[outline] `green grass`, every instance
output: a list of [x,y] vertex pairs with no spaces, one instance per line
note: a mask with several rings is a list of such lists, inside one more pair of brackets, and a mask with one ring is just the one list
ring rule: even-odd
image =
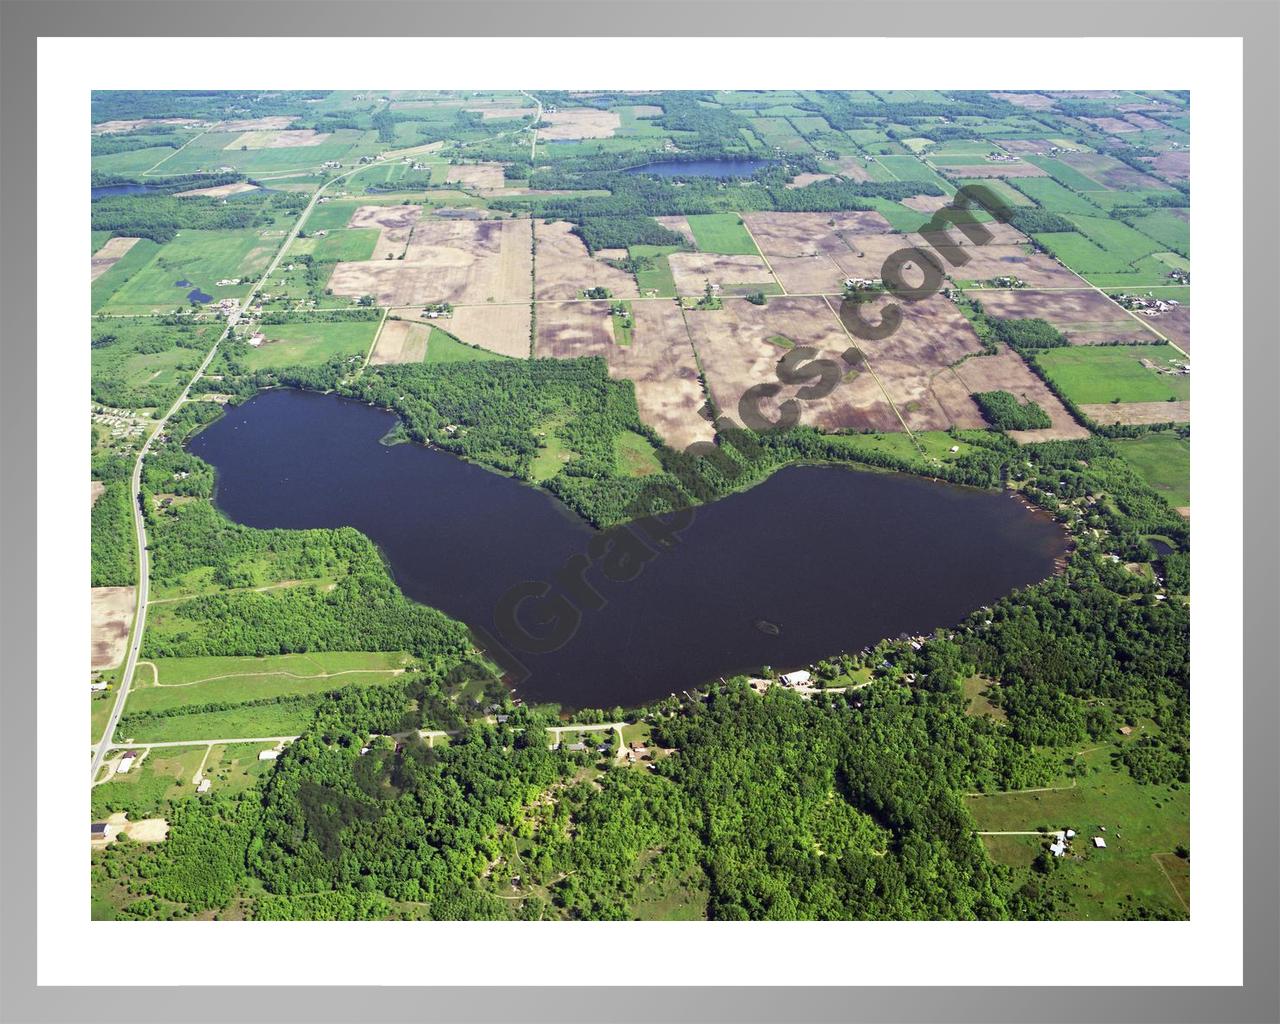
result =
[[992,190],[998,197],[1011,206],[1018,207],[1027,207],[1033,205],[1031,199],[1005,180],[996,178],[988,178],[986,179],[958,179],[954,182],[957,187],[974,186],[983,186]]
[[[258,657],[222,657],[155,659],[155,674],[148,664],[140,664],[126,704],[127,715],[222,702],[242,702],[272,697],[306,695],[356,686],[387,684],[400,678],[396,673],[412,662],[406,653],[329,652]],[[161,685],[152,684],[156,677]]]
[[433,326],[428,339],[427,351],[424,362],[440,364],[461,362],[502,360],[509,357],[464,343],[441,329]]
[[1131,261],[1120,254],[1108,251],[1080,233],[1066,231],[1034,234],[1035,239],[1047,248],[1072,270],[1081,275],[1094,273],[1121,274],[1132,272]]
[[1130,218],[1129,222],[1134,228],[1182,256],[1187,256],[1190,251],[1190,224],[1171,209],[1162,209]]
[[1169,278],[1170,266],[1154,255],[1141,258],[1122,270],[1114,271],[1094,271],[1086,272],[1081,275],[1090,283],[1107,290],[1123,290],[1132,291],[1153,289],[1161,287],[1179,287]]
[[621,307],[625,312],[611,312],[611,324],[615,343],[625,348],[631,344],[634,327],[634,319],[631,303],[627,301],[611,302],[611,306]]
[[252,174],[317,167],[325,161],[340,160],[350,163],[362,152],[377,152],[380,147],[376,142],[376,133],[350,129],[339,129],[331,134],[329,139],[316,145],[298,147],[250,149],[225,149],[243,134],[239,132],[210,132],[194,140],[155,169],[156,174],[179,174],[228,166]]
[[245,347],[242,357],[245,365],[250,371],[300,365],[320,366],[336,355],[363,357],[370,349],[378,328],[378,321],[341,321],[313,323],[292,323],[277,325],[264,325],[259,328],[269,339],[257,348]]
[[690,215],[688,220],[698,247],[701,251],[726,255],[760,255],[739,215],[735,213]]
[[633,259],[646,261],[651,265],[635,272],[638,289],[643,293],[654,289],[659,297],[674,297],[677,293],[673,275],[667,258],[670,254],[682,250],[677,246],[634,245],[630,247],[629,253]]
[[935,170],[912,155],[886,155],[877,157],[876,162],[888,170],[896,179],[903,180],[931,182],[943,189],[946,194],[954,194],[955,186],[937,174]]
[[173,156],[176,151],[174,147],[159,146],[119,153],[94,156],[91,160],[91,170],[108,174],[135,175],[148,170],[161,161]]
[[559,433],[567,419],[568,413],[563,413],[548,418],[539,425],[539,432],[545,435],[540,440],[544,446],[539,448],[531,463],[530,471],[532,480],[537,483],[541,483],[554,477],[563,467],[568,460],[578,454],[567,445]]
[[113,232],[105,230],[94,230],[90,232],[91,236],[91,253],[96,253],[106,242],[112,236]]
[[1105,186],[1085,175],[1065,162],[1044,156],[1028,155],[1026,161],[1040,167],[1067,187],[1079,191],[1106,191]]
[[321,262],[346,261],[362,261],[371,259],[380,233],[377,228],[328,229],[326,235],[318,238],[313,236],[296,239],[290,248],[289,254],[309,254]]
[[[151,258],[116,290],[102,308],[110,313],[132,313],[167,312],[177,307],[190,305],[187,296],[194,286],[217,299],[246,294],[253,280],[265,270],[280,243],[280,233],[255,228],[235,231],[183,230],[158,250],[149,247]],[[222,279],[242,279],[239,285],[219,287],[215,283]],[[127,261],[145,243],[139,242],[120,263]],[[98,283],[120,268],[117,263]],[[178,280],[190,281],[189,286],[176,286]]]
[[1072,215],[1069,219],[1076,224],[1082,234],[1107,251],[1128,263],[1132,263],[1165,247],[1150,237],[1120,221],[1102,217]]
[[617,471],[620,475],[640,477],[662,472],[662,465],[657,457],[655,448],[648,439],[632,431],[623,431],[614,438],[615,459]]
[[[123,287],[135,273],[148,264],[161,248],[157,243],[149,239],[140,239],[109,269],[91,283],[91,312],[98,312],[117,290]],[[185,291],[174,299],[175,306],[180,301],[185,301]]]
[[[853,451],[887,454],[922,465],[928,465],[928,460],[951,462],[973,451],[973,446],[961,439],[953,438],[949,433],[942,431],[916,432],[915,439],[925,449],[924,457],[907,433],[889,433],[836,435],[829,439]],[[953,446],[959,449],[954,454],[950,450]]]
[[1052,178],[1025,177],[1019,179],[1014,187],[1020,192],[1031,198],[1041,207],[1048,211],[1061,214],[1095,215],[1099,213],[1099,207],[1071,189],[1067,188]]
[[[1180,885],[1185,899],[1185,879],[1179,878],[1186,866],[1173,864],[1175,846],[1189,846],[1189,797],[1187,788],[1141,785],[1109,763],[1115,744],[1106,744],[1079,757],[1087,771],[1072,788],[1047,792],[999,794],[970,798],[967,802],[981,832],[1071,828],[1078,832],[1069,851],[1046,882],[1065,904],[1064,917],[1074,919],[1116,919],[1140,905],[1178,917],[1187,916],[1174,884]],[[988,852],[1017,868],[1026,863],[1026,846],[1034,844],[1033,857],[1042,843],[1033,837],[984,837]],[[1095,849],[1091,841],[1096,834],[1106,838],[1107,849]],[[1174,883],[1160,870],[1164,864],[1174,877]]]
[[262,743],[252,744],[219,744],[211,747],[202,775],[211,782],[210,792],[231,795],[253,788],[276,765],[274,760],[263,761],[258,759],[259,752],[266,749]]
[[91,742],[96,743],[100,740],[105,729],[116,698],[116,692],[113,687],[103,691],[91,692]]
[[1151,487],[1161,494],[1175,507],[1189,507],[1191,503],[1190,482],[1190,441],[1175,434],[1162,432],[1146,434],[1142,437],[1118,440],[1113,442],[1121,453]]
[[991,680],[980,676],[971,676],[962,681],[962,691],[968,702],[967,713],[974,716],[982,716],[994,718],[1004,722],[1008,718],[1005,711],[991,702],[986,693],[998,685]]
[[123,735],[130,742],[193,741],[241,737],[299,735],[310,725],[315,713],[314,704],[285,703],[260,706],[240,706],[225,710],[145,718],[127,723],[117,731],[117,742]]
[[167,802],[196,794],[191,781],[205,754],[205,746],[186,747],[153,749],[127,773],[113,777],[111,781],[93,787],[91,800],[92,816],[98,820],[116,811],[125,811],[132,821],[163,813]]
[[1163,366],[1183,358],[1171,346],[1141,346],[1071,346],[1043,351],[1035,357],[1042,368],[1066,395],[1078,404],[1097,404],[1114,402],[1157,402],[1169,400],[1188,400],[1190,396],[1190,377],[1158,373],[1141,365],[1140,360],[1144,358]]

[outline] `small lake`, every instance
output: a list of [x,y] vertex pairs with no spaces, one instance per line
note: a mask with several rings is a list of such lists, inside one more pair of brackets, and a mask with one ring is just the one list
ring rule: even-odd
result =
[[91,201],[106,196],[144,194],[160,191],[158,188],[144,184],[128,183],[96,186],[91,186]]
[[204,292],[198,288],[193,288],[187,295],[188,301],[195,303],[207,303],[213,301],[213,296]]
[[728,159],[710,159],[689,161],[665,161],[655,162],[627,169],[627,173],[647,175],[665,178],[748,178],[761,169],[771,165],[774,161],[762,160]]
[[[521,657],[529,674],[516,688],[526,699],[558,701],[571,706],[629,706],[766,664],[783,670],[904,633],[914,634],[951,624],[1011,590],[1049,576],[1067,544],[1063,529],[1007,494],[962,488],[901,475],[822,466],[793,466],[744,491],[698,509],[675,550],[655,556],[635,580],[611,581],[593,564],[584,576],[606,600],[605,608],[584,611],[578,632],[558,651]],[[216,467],[216,504],[233,520],[260,528],[355,527],[376,541],[406,595],[495,634],[495,605],[508,588],[524,581],[552,580],[571,556],[584,554],[595,532],[546,492],[436,450],[417,445],[382,446],[378,441],[397,422],[390,412],[331,396],[279,388],[259,394],[195,435],[188,448]]]

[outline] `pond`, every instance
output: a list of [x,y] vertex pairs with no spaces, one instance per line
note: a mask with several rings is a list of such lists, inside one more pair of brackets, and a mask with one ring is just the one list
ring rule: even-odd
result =
[[188,302],[197,303],[207,303],[213,301],[213,296],[204,292],[198,288],[193,288],[187,295]]
[[119,184],[91,186],[91,201],[106,196],[144,194],[158,191],[157,187],[134,183],[123,183]]
[[749,178],[760,169],[771,165],[774,161],[739,159],[709,159],[690,161],[660,161],[626,169],[628,174],[639,174],[667,178]]
[[[957,622],[972,610],[1051,574],[1067,543],[1063,529],[1007,494],[955,487],[908,476],[823,466],[793,466],[744,491],[698,509],[673,550],[655,555],[634,580],[609,580],[595,563],[583,575],[606,604],[583,612],[578,630],[561,648],[544,654],[517,653],[526,670],[515,682],[525,699],[557,701],[570,706],[629,706],[763,665],[786,669],[902,634],[916,634]],[[232,519],[258,528],[356,527],[377,543],[405,594],[496,636],[495,607],[509,588],[525,581],[552,581],[572,555],[585,555],[595,532],[548,493],[423,445],[378,443],[396,421],[392,413],[333,396],[277,388],[234,408],[192,439],[189,449],[216,467],[216,504]],[[534,600],[521,611],[525,623],[550,610]]]

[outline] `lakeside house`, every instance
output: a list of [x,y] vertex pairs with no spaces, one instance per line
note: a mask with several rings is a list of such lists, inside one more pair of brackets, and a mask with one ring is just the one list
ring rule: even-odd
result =
[[806,670],[797,670],[792,672],[781,675],[780,680],[785,686],[800,686],[809,683],[812,674]]

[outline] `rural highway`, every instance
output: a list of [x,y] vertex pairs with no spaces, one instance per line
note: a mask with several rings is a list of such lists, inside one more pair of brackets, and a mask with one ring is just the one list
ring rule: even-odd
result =
[[144,631],[149,584],[149,562],[145,524],[142,512],[141,480],[144,460],[157,436],[162,432],[167,421],[188,398],[192,387],[201,377],[217,353],[218,348],[274,272],[326,188],[370,165],[360,165],[330,179],[317,189],[285,238],[270,263],[237,310],[229,316],[227,324],[177,399],[147,436],[135,462],[132,475],[133,513],[138,554],[139,578],[135,616],[124,667],[114,705],[91,762],[91,783],[96,777],[108,750],[112,748],[112,739],[125,705],[137,663]]

